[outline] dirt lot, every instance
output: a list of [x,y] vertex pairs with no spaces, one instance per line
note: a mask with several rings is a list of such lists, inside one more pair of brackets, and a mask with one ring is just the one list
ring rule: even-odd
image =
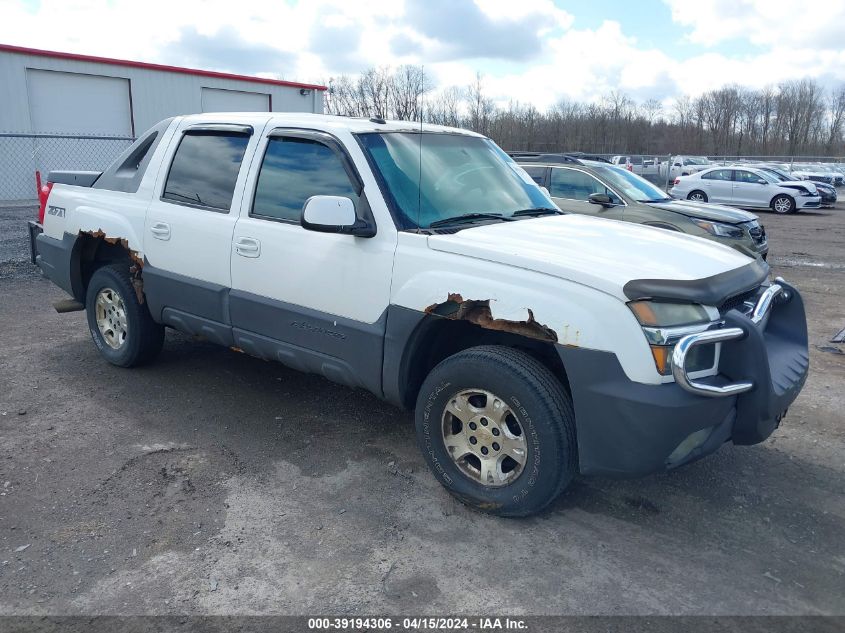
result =
[[105,364],[89,339],[83,313],[58,315],[50,305],[64,293],[34,273],[24,259],[22,221],[32,209],[0,210],[0,614],[138,613],[435,614],[486,612],[526,614],[844,614],[845,605],[845,347],[828,341],[845,323],[845,207],[785,217],[761,216],[770,234],[773,271],[800,286],[806,300],[811,330],[811,377],[775,436],[755,448],[726,446],[714,456],[673,473],[634,481],[579,479],[545,515],[525,520],[496,519],[470,511],[452,499],[429,475],[415,445],[412,417],[365,394],[170,332],[159,362],[145,369],[123,370]]

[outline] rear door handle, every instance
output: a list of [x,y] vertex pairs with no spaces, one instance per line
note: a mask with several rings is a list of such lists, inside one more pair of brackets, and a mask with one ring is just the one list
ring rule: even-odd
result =
[[170,227],[168,223],[162,222],[156,222],[150,227],[150,231],[155,238],[166,241],[170,239]]
[[254,238],[248,237],[240,237],[235,240],[234,245],[237,254],[244,257],[256,258],[260,256],[260,241]]

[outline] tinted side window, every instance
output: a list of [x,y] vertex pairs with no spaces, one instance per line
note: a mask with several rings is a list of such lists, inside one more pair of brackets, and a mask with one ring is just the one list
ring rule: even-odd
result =
[[249,139],[249,135],[241,134],[209,133],[187,132],[183,137],[175,154],[165,186],[162,198],[178,203],[195,205],[228,212],[231,206],[234,190],[240,168]]
[[550,196],[568,199],[587,201],[592,193],[605,193],[611,196],[612,200],[618,204],[619,199],[599,181],[587,173],[576,170],[564,168],[553,168],[550,186]]
[[702,175],[702,179],[730,181],[732,179],[731,174],[732,170],[728,169],[721,170],[715,170],[706,174]]
[[761,180],[760,176],[754,173],[748,171],[742,170],[737,170],[735,173],[735,180],[739,182],[752,183],[757,183]]
[[521,166],[536,183],[540,186],[544,186],[546,168],[537,166],[521,165]]
[[317,195],[327,195],[348,197],[358,206],[358,196],[340,158],[333,150],[318,141],[291,137],[270,138],[259,174],[252,214],[264,217],[299,222],[304,204],[309,197]]

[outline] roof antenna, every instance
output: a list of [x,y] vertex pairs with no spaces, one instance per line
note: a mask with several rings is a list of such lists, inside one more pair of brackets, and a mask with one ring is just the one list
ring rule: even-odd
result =
[[423,128],[424,95],[425,75],[424,66],[421,66],[420,105],[418,112],[420,127],[418,145],[419,150],[418,193],[417,226],[417,232],[421,233],[421,196],[422,174],[422,150]]

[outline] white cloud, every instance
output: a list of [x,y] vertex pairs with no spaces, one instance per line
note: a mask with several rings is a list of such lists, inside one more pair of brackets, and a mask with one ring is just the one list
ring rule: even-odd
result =
[[[674,58],[670,39],[664,48],[643,45],[624,25],[610,19],[593,29],[573,27],[577,3],[567,12],[548,0],[475,0],[475,6],[463,5],[461,14],[477,21],[475,29],[459,23],[457,31],[447,20],[431,19],[414,23],[408,16],[434,2],[415,0],[310,0],[291,3],[274,0],[240,0],[234,12],[232,0],[42,0],[33,13],[17,0],[0,0],[0,42],[34,47],[177,65],[197,64],[213,69],[319,83],[338,73],[385,65],[422,64],[440,86],[468,86],[479,68],[485,71],[485,90],[498,102],[518,101],[546,108],[562,98],[596,101],[612,90],[624,91],[640,101],[652,97],[663,100],[680,93],[697,94],[732,82],[755,87],[806,76],[845,81],[845,0],[806,0],[799,6],[783,0],[664,0],[679,30],[675,37],[686,37],[685,51],[698,49],[701,53],[682,60]],[[724,43],[745,40],[754,44],[745,55],[724,52]],[[487,43],[478,33],[510,34],[512,39]]]
[[840,0],[804,0],[798,4],[793,0],[664,0],[671,10],[672,18],[676,23],[691,29],[689,40],[700,45],[712,47],[731,39],[745,39],[756,45],[776,48],[792,46],[819,48],[838,48],[842,46],[845,35],[845,3]]

